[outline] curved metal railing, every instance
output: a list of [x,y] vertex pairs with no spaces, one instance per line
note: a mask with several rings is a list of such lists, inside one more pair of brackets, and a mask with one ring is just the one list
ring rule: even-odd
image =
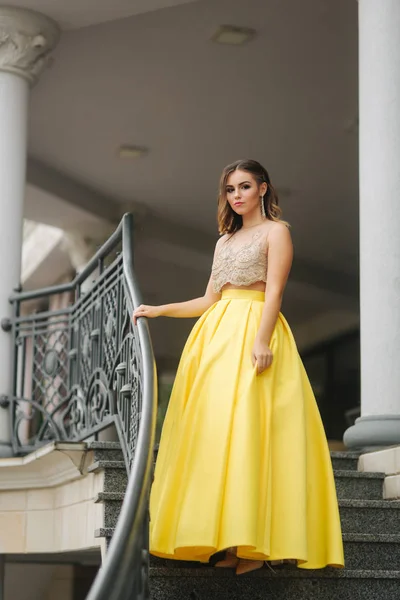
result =
[[[140,318],[136,327],[132,324],[132,310],[142,302],[133,270],[133,216],[126,213],[113,234],[71,283],[28,292],[16,292],[10,299],[14,307],[14,317],[8,322],[2,321],[2,327],[13,334],[13,393],[8,400],[11,404],[12,439],[14,454],[26,453],[53,439],[75,441],[84,440],[114,423],[117,430],[129,474],[129,480],[119,519],[103,564],[86,600],[144,600],[149,597],[148,580],[148,498],[151,482],[156,410],[156,371],[147,321]],[[62,294],[72,295],[69,306],[55,310],[46,309],[32,315],[21,309],[26,303],[50,298]],[[121,246],[122,251],[111,261],[111,253]],[[90,280],[95,272],[95,281]]]
[[[124,501],[114,534],[104,564],[100,570],[86,600],[145,600],[150,597],[148,582],[149,563],[148,542],[148,527],[149,523],[148,498],[151,482],[156,411],[156,376],[154,359],[147,321],[139,318],[138,330],[142,353],[143,367],[142,412],[135,451],[131,458],[131,469]],[[131,217],[127,215],[122,222],[125,234],[122,239],[123,243],[124,269],[131,316],[134,307],[142,303],[133,271],[132,242],[131,238],[133,226]]]

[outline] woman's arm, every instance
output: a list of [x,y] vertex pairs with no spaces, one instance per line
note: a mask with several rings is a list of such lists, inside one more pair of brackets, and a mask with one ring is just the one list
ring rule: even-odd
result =
[[211,307],[216,301],[220,299],[221,294],[213,292],[212,281],[212,275],[210,278],[205,293],[202,297],[196,298],[188,301],[157,306],[141,305],[133,312],[133,320],[136,325],[137,318],[142,317],[152,318],[162,316],[178,318],[184,318],[199,317]]
[[252,356],[253,364],[257,363],[257,370],[260,373],[272,364],[272,353],[269,347],[271,338],[278,316],[282,302],[283,294],[292,263],[293,257],[293,248],[289,229],[284,224],[276,223],[270,232],[269,236],[268,259],[268,269],[265,296],[265,301],[261,321],[254,345]]
[[[221,293],[214,292],[212,282],[212,275],[211,273],[204,295],[198,298],[183,302],[176,303],[157,306],[141,305],[133,312],[133,320],[136,325],[137,318],[142,317],[152,318],[162,316],[177,318],[188,318],[199,317],[205,312],[216,302],[221,298]],[[214,253],[214,257],[219,246],[226,236],[222,236],[217,242]]]
[[[212,277],[211,275],[204,295],[202,296],[188,301],[163,305],[156,307],[160,310],[158,316],[162,316],[178,318],[184,318],[199,317],[211,307],[214,303],[220,299],[221,295],[214,292],[212,286]],[[148,315],[140,315],[144,317]]]

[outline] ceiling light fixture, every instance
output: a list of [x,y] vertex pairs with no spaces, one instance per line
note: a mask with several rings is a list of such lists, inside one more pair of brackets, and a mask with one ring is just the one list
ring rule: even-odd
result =
[[215,42],[222,44],[235,45],[241,45],[247,42],[255,36],[257,30],[249,28],[227,25],[221,25],[213,35],[211,39]]
[[118,157],[122,159],[135,159],[140,157],[147,153],[147,149],[143,147],[136,146],[130,145],[121,145],[118,150]]

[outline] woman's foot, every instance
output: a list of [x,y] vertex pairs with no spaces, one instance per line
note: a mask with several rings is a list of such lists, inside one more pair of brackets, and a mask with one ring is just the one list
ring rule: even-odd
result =
[[281,559],[279,560],[270,560],[265,563],[269,566],[278,567],[282,567],[287,564],[296,565],[297,565],[297,560],[295,559]]
[[239,558],[234,554],[233,553],[227,552],[224,559],[220,561],[218,561],[215,565],[215,567],[235,568],[238,566],[239,562]]
[[239,575],[247,573],[258,569],[262,567],[264,563],[264,561],[260,560],[240,559],[236,569],[236,574]]

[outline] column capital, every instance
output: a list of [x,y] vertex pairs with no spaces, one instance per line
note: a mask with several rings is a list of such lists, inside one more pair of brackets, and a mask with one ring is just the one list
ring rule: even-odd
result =
[[59,40],[60,32],[58,25],[51,19],[37,12],[27,9],[0,6],[0,70],[18,75],[27,80],[30,84],[34,84],[42,71],[48,64],[51,52]]

